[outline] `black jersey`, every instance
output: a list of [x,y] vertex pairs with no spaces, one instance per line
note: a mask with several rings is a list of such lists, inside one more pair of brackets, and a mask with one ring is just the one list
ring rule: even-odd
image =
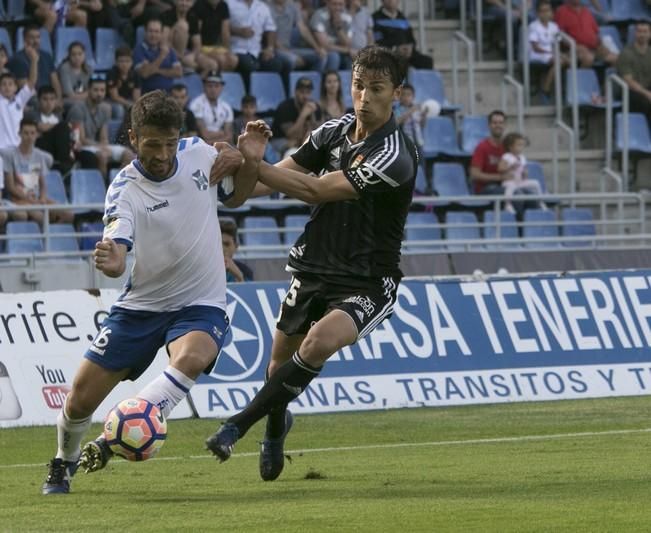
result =
[[317,175],[342,170],[359,195],[358,199],[319,204],[313,207],[309,222],[291,250],[288,263],[290,268],[300,272],[361,277],[402,277],[399,262],[405,222],[412,197],[418,163],[418,154],[414,145],[402,132],[393,117],[381,128],[360,142],[352,143],[348,137],[348,131],[355,131],[355,114],[347,114],[340,118],[328,121],[311,133],[309,138],[292,157],[296,163]]

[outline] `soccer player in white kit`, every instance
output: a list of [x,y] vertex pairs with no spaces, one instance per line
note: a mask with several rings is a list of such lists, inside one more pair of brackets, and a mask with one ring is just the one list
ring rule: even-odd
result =
[[[92,413],[121,380],[137,378],[151,363],[160,347],[165,346],[169,355],[169,367],[136,395],[157,405],[165,417],[186,395],[200,373],[213,367],[229,326],[226,310],[226,279],[217,212],[217,194],[209,185],[229,172],[229,163],[222,158],[215,163],[219,151],[197,137],[178,139],[184,113],[176,102],[159,90],[143,95],[133,106],[130,139],[139,157],[122,170],[109,187],[106,198],[103,239],[95,245],[94,258],[96,267],[109,277],[119,277],[125,271],[127,252],[133,248],[135,259],[129,279],[87,352],[75,376],[71,391],[57,419],[57,453],[48,466],[48,474],[42,489],[43,494],[69,493],[71,479],[79,465],[88,472],[103,468],[112,455],[102,436],[81,447],[81,440],[90,426]],[[229,179],[231,194],[230,207],[241,203],[256,183],[257,167],[250,165]]]

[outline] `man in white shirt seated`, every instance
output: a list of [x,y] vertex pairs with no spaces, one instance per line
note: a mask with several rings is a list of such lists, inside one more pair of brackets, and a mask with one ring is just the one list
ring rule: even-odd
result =
[[217,71],[210,71],[204,81],[204,93],[193,99],[189,107],[196,119],[199,136],[209,143],[224,141],[230,141],[233,136],[233,111],[229,104],[219,99],[225,83]]

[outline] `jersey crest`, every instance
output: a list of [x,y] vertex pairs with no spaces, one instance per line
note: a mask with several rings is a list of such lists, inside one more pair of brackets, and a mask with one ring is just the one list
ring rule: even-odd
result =
[[192,174],[192,178],[194,181],[198,189],[203,191],[208,189],[208,180],[204,172],[200,168]]

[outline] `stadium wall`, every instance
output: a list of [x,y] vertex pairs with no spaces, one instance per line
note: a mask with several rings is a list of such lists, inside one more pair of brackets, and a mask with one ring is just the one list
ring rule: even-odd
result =
[[[355,345],[342,350],[328,362],[322,374],[292,406],[299,413],[567,399],[650,394],[651,378],[651,269],[575,273],[406,280],[401,286],[393,317]],[[80,359],[118,292],[110,289],[100,291],[64,291],[5,294],[0,301],[0,426],[53,424]],[[202,376],[191,392],[192,406],[201,417],[225,417],[244,407],[262,384],[277,313],[286,288],[284,283],[242,283],[230,286],[228,310],[232,320],[232,330],[215,369],[209,376]],[[96,421],[121,398],[134,395],[141,385],[163,370],[167,357],[162,349],[154,365],[137,383],[122,383],[98,410]],[[193,410],[185,403],[173,413],[178,417],[189,417]]]

